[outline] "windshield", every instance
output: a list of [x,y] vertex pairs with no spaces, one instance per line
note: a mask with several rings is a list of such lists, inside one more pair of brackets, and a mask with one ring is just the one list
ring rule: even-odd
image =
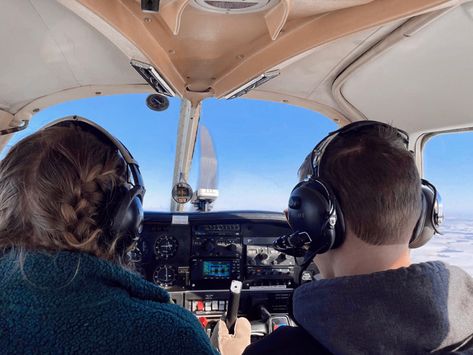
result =
[[[281,211],[286,208],[290,192],[298,181],[297,171],[305,157],[320,139],[337,128],[336,124],[319,113],[302,108],[280,103],[243,99],[225,101],[213,99],[204,101],[202,109],[201,124],[209,130],[213,140],[218,162],[218,181],[219,197],[215,202],[212,210],[256,210]],[[198,187],[199,158],[201,151],[201,142],[198,138],[190,182],[193,187]]]
[[[212,99],[203,102],[200,125],[206,127],[212,139],[218,163],[217,182],[219,195],[211,210],[257,210],[282,211],[287,205],[288,195],[297,182],[297,170],[307,154],[321,138],[337,127],[335,123],[317,112],[281,103],[243,99],[228,101]],[[170,211],[170,206],[180,104],[180,99],[170,98],[170,108],[163,112],[152,111],[145,105],[147,94],[129,94],[127,95],[101,96],[73,101],[55,105],[37,113],[26,130],[15,134],[1,154],[0,159],[4,157],[9,147],[46,124],[58,118],[71,115],[79,115],[94,121],[108,130],[125,144],[139,162],[147,190],[144,202],[145,209],[151,211]],[[194,190],[198,188],[200,163],[201,142],[199,137],[197,141],[189,182]],[[188,204],[185,210],[193,210],[192,205]]]
[[169,210],[176,143],[176,137],[180,103],[179,99],[171,98],[169,110],[162,112],[155,112],[147,108],[145,101],[148,94],[129,94],[125,95],[103,96],[72,101],[52,106],[35,114],[28,128],[14,135],[0,155],[0,159],[4,157],[10,147],[27,135],[34,132],[46,124],[59,118],[72,115],[79,115],[94,121],[105,128],[121,141],[130,151],[138,162],[147,188],[144,204],[144,208],[158,210]]

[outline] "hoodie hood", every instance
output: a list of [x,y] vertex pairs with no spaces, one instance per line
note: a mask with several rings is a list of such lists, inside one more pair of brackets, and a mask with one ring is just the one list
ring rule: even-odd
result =
[[427,262],[429,263],[414,264],[408,267],[365,275],[336,278],[311,282],[300,287],[295,291],[293,308],[296,321],[330,352],[337,354],[393,354],[446,352],[469,348],[473,335],[473,279],[461,269],[441,262]]

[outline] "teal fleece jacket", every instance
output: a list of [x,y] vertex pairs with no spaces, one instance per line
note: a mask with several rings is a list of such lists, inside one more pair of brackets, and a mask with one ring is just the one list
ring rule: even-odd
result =
[[27,253],[22,269],[12,255],[7,254],[0,258],[0,354],[20,354],[64,354],[217,354],[199,322],[190,312],[175,304],[171,304],[169,294],[164,290],[115,264],[87,254],[68,252],[62,252],[50,255],[45,253]]

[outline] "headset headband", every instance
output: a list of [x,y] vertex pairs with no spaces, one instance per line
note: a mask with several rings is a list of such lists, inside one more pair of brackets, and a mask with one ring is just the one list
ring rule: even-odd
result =
[[[358,121],[338,129],[338,130],[331,132],[320,142],[317,145],[312,151],[311,156],[312,177],[319,177],[320,171],[320,164],[325,151],[328,145],[335,139],[339,136],[345,135],[349,133],[357,131],[367,127],[380,126],[389,129],[393,129],[393,127],[385,123],[376,121],[368,120]],[[396,128],[395,128],[397,132],[399,137],[403,142],[406,146],[406,149],[408,149],[409,143],[409,136],[406,131]]]
[[116,138],[99,125],[94,122],[82,117],[75,115],[69,116],[58,119],[46,125],[41,129],[46,129],[55,126],[68,126],[68,123],[75,122],[73,123],[80,126],[86,130],[90,130],[90,126],[95,129],[93,134],[100,135],[103,140],[110,143],[112,145],[118,150],[130,169],[134,182],[134,187],[141,188],[145,192],[143,180],[140,172],[139,171],[139,165],[127,148]]

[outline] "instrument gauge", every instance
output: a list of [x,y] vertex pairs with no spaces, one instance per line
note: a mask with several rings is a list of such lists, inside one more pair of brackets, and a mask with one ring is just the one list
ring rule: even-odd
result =
[[159,236],[155,243],[155,253],[157,258],[166,260],[173,257],[176,253],[178,248],[178,242],[174,237],[166,235]]
[[173,267],[168,265],[163,265],[155,270],[153,274],[153,281],[157,284],[163,287],[165,287],[172,286],[176,279],[176,273]]

